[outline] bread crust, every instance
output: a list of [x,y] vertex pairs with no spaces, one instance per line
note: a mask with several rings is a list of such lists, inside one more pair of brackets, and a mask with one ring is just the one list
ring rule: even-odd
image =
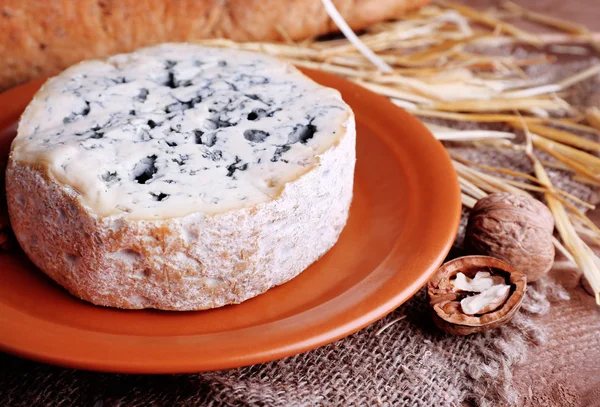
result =
[[346,222],[352,197],[355,156],[355,124],[353,115],[350,111],[339,143],[321,155],[319,166],[286,185],[281,195],[272,201],[212,216],[196,213],[179,218],[160,220],[132,220],[117,216],[99,217],[83,204],[75,191],[57,182],[43,165],[20,162],[10,156],[6,175],[7,200],[12,227],[21,246],[34,264],[74,295],[95,304],[129,309],[152,308],[167,310],[200,310],[241,302],[293,278],[328,251],[336,242]]
[[[78,61],[132,51],[141,47],[166,42],[187,42],[209,38],[227,38],[239,41],[282,41],[281,28],[294,40],[300,40],[328,33],[336,30],[319,0],[180,0],[176,1],[154,0],[55,0],[3,0],[0,11],[0,55],[3,65],[0,75],[0,90],[35,78],[55,74]],[[361,29],[376,22],[399,17],[408,11],[426,5],[431,0],[333,0],[337,7],[352,28]]]

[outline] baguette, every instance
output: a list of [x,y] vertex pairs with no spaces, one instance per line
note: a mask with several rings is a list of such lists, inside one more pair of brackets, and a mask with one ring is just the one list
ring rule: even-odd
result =
[[[238,41],[282,41],[281,29],[296,41],[325,34],[337,30],[328,16],[320,0],[182,0],[177,1],[155,0],[55,0],[4,0],[0,10],[0,58],[3,62],[3,68],[0,72],[0,90],[40,77],[56,74],[71,65],[82,60],[132,51],[140,47],[166,42],[187,42],[209,38],[226,38]],[[430,0],[334,0],[335,4],[352,29],[361,29],[376,22],[399,17],[407,11],[425,5]]]

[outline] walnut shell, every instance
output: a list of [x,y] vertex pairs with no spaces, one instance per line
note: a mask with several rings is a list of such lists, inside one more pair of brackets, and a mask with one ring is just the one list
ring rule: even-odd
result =
[[[428,292],[430,303],[433,308],[433,316],[435,324],[441,329],[448,333],[455,335],[466,335],[491,329],[506,324],[515,314],[521,306],[527,287],[527,277],[502,260],[487,256],[465,256],[450,261],[441,266],[428,283]],[[492,312],[470,316],[461,311],[460,300],[466,295],[456,290],[450,280],[460,272],[471,278],[479,271],[487,271],[494,275],[499,275],[505,278],[507,284],[511,286],[509,295],[503,305]]]
[[538,279],[549,271],[553,265],[555,253],[552,240],[554,227],[554,219],[549,209],[541,202],[531,197],[504,193],[494,193],[478,201],[471,212],[466,231],[465,246],[469,253],[492,256],[505,261],[520,271],[526,274],[528,281],[532,282]]

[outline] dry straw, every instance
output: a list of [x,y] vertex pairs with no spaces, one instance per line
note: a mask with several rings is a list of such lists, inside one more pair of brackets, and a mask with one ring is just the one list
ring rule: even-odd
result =
[[[341,75],[375,92],[388,97],[395,103],[423,119],[434,136],[441,140],[525,152],[531,160],[534,171],[530,174],[474,163],[454,154],[453,161],[459,177],[463,203],[467,207],[472,207],[478,199],[492,192],[505,191],[518,194],[542,194],[554,216],[560,240],[554,239],[556,248],[581,268],[592,286],[600,305],[600,269],[589,247],[583,240],[600,245],[600,231],[579,208],[594,208],[590,204],[552,185],[545,168],[555,168],[571,172],[573,180],[598,187],[600,183],[600,143],[579,135],[600,136],[600,109],[592,106],[581,112],[562,97],[572,86],[600,74],[600,65],[595,65],[553,83],[546,83],[540,78],[530,78],[523,67],[553,62],[554,56],[545,54],[533,57],[487,55],[481,51],[490,46],[525,43],[538,47],[547,46],[559,53],[586,55],[591,48],[599,49],[600,34],[592,33],[582,26],[527,10],[509,1],[503,3],[500,10],[480,12],[463,5],[443,0],[398,20],[374,25],[358,36],[349,29],[329,0],[323,0],[326,9],[345,37],[296,43],[279,27],[282,43],[237,43],[225,40],[207,40],[202,42],[209,45],[263,52],[288,60],[297,65]],[[461,130],[428,122],[433,119],[460,122],[496,123],[511,126],[515,131]],[[557,33],[539,35],[522,30],[502,19],[518,17],[556,29]],[[542,161],[537,157],[536,151],[544,151],[552,159]],[[523,132],[527,142],[524,146],[517,141]]]

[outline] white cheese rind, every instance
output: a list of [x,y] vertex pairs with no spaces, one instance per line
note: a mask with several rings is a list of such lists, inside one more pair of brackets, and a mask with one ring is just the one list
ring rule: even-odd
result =
[[[235,160],[236,148],[268,144],[272,134],[253,133],[242,140],[233,133],[224,156],[234,157],[231,177],[215,165],[207,170],[214,178],[188,174],[177,179],[178,187],[172,195],[205,192],[213,201],[191,194],[174,199],[148,200],[148,195],[166,191],[155,189],[171,167],[166,166],[142,183],[123,177],[121,183],[106,188],[106,181],[115,182],[110,175],[103,177],[110,164],[129,171],[134,180],[146,172],[136,166],[159,167],[159,156],[148,155],[158,144],[154,140],[132,139],[110,138],[113,126],[97,139],[87,122],[100,119],[90,104],[89,113],[64,116],[61,103],[52,103],[53,115],[43,110],[51,96],[62,99],[72,112],[85,112],[88,105],[79,106],[68,93],[60,93],[60,81],[91,71],[110,69],[104,62],[87,62],[74,67],[45,86],[25,112],[9,161],[6,180],[8,209],[14,232],[23,250],[38,267],[73,294],[94,304],[133,309],[199,310],[242,302],[294,277],[327,252],[336,242],[346,223],[352,198],[355,158],[355,125],[353,112],[340,100],[338,92],[317,86],[290,66],[265,57],[234,53],[228,57],[238,62],[248,58],[259,58],[282,68],[285,77],[311,89],[317,100],[306,94],[301,99],[322,107],[323,115],[309,116],[304,126],[315,125],[317,132],[299,132],[296,123],[285,136],[287,144],[270,144],[274,159],[262,167],[249,159],[247,168],[241,169],[245,162]],[[85,148],[87,144],[117,139],[130,151],[114,157]],[[214,148],[219,142],[200,135],[203,145],[183,141],[186,137],[164,132],[164,138],[181,136],[173,147],[186,146],[187,150]],[[170,44],[134,54],[187,50],[195,46]],[[79,123],[87,124],[87,140],[73,142]],[[124,134],[131,123],[120,123],[114,131]],[[247,117],[235,126],[240,132],[251,119]],[[313,107],[298,102],[298,108],[310,111]],[[240,191],[248,192],[246,200],[238,199]],[[118,113],[117,104],[105,108]],[[131,56],[116,56],[127,63]],[[222,51],[204,49],[206,54]],[[294,110],[288,114],[297,122]],[[269,180],[264,187],[257,180]],[[165,170],[162,178],[153,176]],[[183,113],[182,124],[189,122]],[[330,105],[321,106],[323,99]]]
[[34,264],[74,295],[95,304],[129,309],[150,308],[170,310],[201,310],[245,301],[296,276],[324,254],[335,244],[346,223],[352,198],[355,155],[355,138],[354,119],[351,115],[347,124],[347,131],[338,144],[322,154],[320,165],[285,186],[279,198],[253,206],[210,216],[202,213],[195,213],[176,218],[151,220],[132,220],[122,216],[100,217],[81,205],[77,194],[46,176],[35,167],[11,160],[7,169],[7,198],[11,223],[22,248]]
[[133,219],[151,219],[175,217],[197,212],[217,214],[266,202],[280,195],[284,185],[319,165],[319,156],[339,142],[350,112],[337,91],[316,84],[287,63],[259,54],[185,44],[164,44],[129,54],[117,55],[106,60],[81,63],[48,81],[22,116],[17,137],[13,144],[13,160],[46,165],[51,176],[80,194],[81,201],[100,216],[121,215]]

